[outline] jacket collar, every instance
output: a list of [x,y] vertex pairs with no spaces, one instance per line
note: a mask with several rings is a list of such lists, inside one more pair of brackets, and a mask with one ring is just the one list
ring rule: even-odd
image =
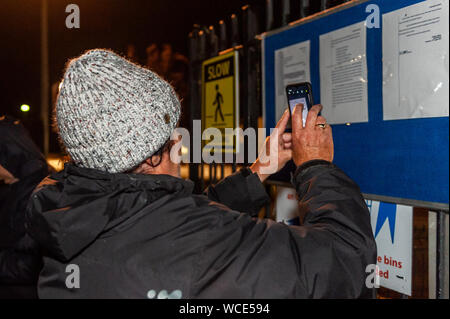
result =
[[144,212],[151,215],[159,205],[157,201],[168,195],[172,197],[185,197],[191,194],[194,186],[191,181],[167,175],[121,174],[113,174],[92,169],[78,167],[71,164],[66,164],[64,170],[51,176],[42,182],[32,197],[28,212],[28,231],[47,253],[60,260],[66,261],[70,259],[90,244],[99,236],[126,221],[138,213]]
[[58,180],[62,177],[63,179],[71,176],[75,176],[102,181],[104,181],[111,186],[128,184],[142,187],[149,190],[163,189],[169,192],[177,192],[181,191],[187,194],[192,193],[194,186],[193,182],[169,175],[160,174],[160,175],[143,174],[111,173],[105,172],[95,169],[79,167],[71,163],[66,163],[64,166],[64,170],[59,173],[56,173],[55,179]]

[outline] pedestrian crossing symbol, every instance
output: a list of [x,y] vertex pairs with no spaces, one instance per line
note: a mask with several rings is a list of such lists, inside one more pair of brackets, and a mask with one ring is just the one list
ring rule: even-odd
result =
[[[238,53],[235,51],[205,60],[202,65],[202,132],[209,128],[216,128],[220,130],[223,138],[220,142],[220,146],[223,152],[228,153],[236,152],[236,145],[233,134],[225,134],[225,128],[230,128],[234,131],[238,126],[238,80]],[[205,151],[205,146],[210,147],[219,147],[213,143],[219,143],[219,141],[206,139],[202,141],[202,145]]]

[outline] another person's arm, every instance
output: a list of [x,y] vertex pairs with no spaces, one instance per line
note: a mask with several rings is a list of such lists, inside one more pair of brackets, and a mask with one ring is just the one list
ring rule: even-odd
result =
[[270,199],[266,192],[262,182],[270,175],[279,171],[292,157],[292,142],[290,133],[284,133],[285,128],[289,118],[289,111],[285,113],[270,136],[266,140],[263,150],[255,163],[248,168],[244,168],[237,172],[229,176],[218,183],[209,187],[206,192],[209,199],[221,203],[234,210],[249,213],[253,216],[257,214],[264,204],[268,203]]
[[37,282],[39,273],[42,267],[42,258],[36,244],[33,239],[26,234],[22,239],[18,241],[14,247],[0,250],[0,284],[21,285],[35,285]]
[[244,168],[239,171],[227,177],[216,184],[211,186],[207,189],[206,194],[210,200],[223,204],[233,210],[248,213],[254,217],[264,205],[270,201],[270,199],[264,187],[257,174],[252,172],[249,168]]

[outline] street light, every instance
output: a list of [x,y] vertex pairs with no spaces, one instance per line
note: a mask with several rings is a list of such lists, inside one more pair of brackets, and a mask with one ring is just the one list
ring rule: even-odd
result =
[[23,112],[28,112],[30,110],[30,106],[26,104],[22,104],[20,107],[20,110]]

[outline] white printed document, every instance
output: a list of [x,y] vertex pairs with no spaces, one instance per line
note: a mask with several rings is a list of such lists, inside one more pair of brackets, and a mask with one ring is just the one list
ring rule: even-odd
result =
[[322,35],[320,37],[320,69],[321,91],[321,103],[323,107],[322,113],[329,124],[337,124],[361,122],[368,122],[367,79],[366,46],[366,28],[364,22],[360,22]]
[[286,85],[304,82],[310,82],[310,40],[304,42],[298,43],[275,51],[275,95],[276,99],[275,112],[276,123],[280,119],[284,111],[287,109],[288,105],[286,93]]
[[449,41],[449,0],[428,0],[384,15],[383,17],[383,120],[390,120],[449,116],[449,63],[448,59]]

